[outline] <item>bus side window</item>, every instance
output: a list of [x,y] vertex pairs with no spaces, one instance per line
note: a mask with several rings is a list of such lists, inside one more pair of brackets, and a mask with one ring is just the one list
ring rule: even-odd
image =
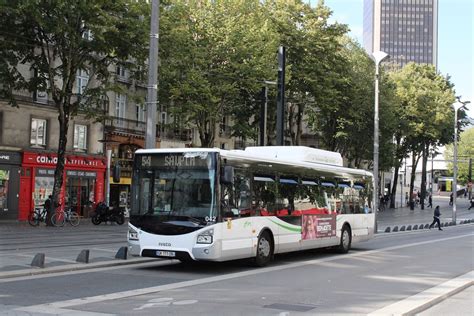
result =
[[262,175],[254,175],[252,183],[252,206],[245,216],[252,216],[271,215],[275,212],[275,208],[277,187],[276,188],[274,177],[270,176]]

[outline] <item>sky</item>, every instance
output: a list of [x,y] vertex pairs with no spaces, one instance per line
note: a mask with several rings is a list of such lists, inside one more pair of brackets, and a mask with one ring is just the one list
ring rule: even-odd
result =
[[[457,96],[462,96],[461,101],[470,100],[471,104],[467,105],[469,117],[474,118],[474,101],[473,96],[474,84],[473,80],[474,68],[474,45],[473,36],[474,22],[473,18],[474,14],[474,0],[438,0],[439,5],[438,12],[438,71],[443,75],[449,75],[451,81],[455,86],[455,91]],[[363,0],[325,0],[325,4],[333,11],[332,20],[341,23],[347,24],[351,30],[350,35],[363,45],[362,35],[363,33]],[[313,0],[310,2],[314,5],[318,0]]]

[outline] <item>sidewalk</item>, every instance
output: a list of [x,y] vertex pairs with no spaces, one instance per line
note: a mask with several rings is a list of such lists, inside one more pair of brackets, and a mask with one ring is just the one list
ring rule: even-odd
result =
[[[411,211],[409,207],[405,207],[393,209],[387,208],[377,214],[378,233],[384,233],[388,226],[391,232],[396,225],[399,229],[403,226],[408,227],[408,226],[432,224],[433,218],[433,213],[434,209],[438,204],[440,207],[441,215],[440,220],[443,225],[452,221],[453,207],[449,205],[449,196],[433,196],[433,208],[427,208],[427,202],[425,205],[425,209],[421,210],[420,204]],[[458,198],[456,201],[456,224],[459,224],[464,221],[469,220],[474,220],[474,209],[468,210],[470,204],[468,198]]]

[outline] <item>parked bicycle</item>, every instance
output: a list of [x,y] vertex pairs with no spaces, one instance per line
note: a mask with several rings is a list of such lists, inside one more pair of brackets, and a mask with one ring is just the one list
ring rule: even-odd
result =
[[30,225],[34,226],[38,226],[40,222],[42,222],[46,223],[46,219],[47,215],[46,209],[42,208],[36,208],[32,211],[31,211],[28,217],[28,221]]
[[70,225],[74,226],[78,226],[80,222],[80,218],[77,212],[76,212],[71,209],[63,210],[59,207],[57,208],[51,219],[52,224],[57,227],[61,227],[64,226],[65,222],[69,222]]

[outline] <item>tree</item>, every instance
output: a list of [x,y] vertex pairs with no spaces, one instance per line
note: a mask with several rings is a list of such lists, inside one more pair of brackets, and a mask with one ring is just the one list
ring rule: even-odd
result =
[[337,89],[340,81],[338,70],[345,63],[340,53],[343,47],[340,39],[348,30],[346,25],[335,23],[329,23],[331,12],[329,8],[325,6],[323,1],[319,1],[315,8],[311,8],[305,1],[269,1],[264,3],[272,28],[278,35],[280,45],[285,46],[287,51],[286,60],[287,67],[286,72],[286,90],[287,110],[286,108],[288,127],[287,134],[290,138],[293,145],[300,145],[303,123],[308,118],[310,125],[316,126],[315,122],[320,116],[323,109],[327,109],[334,101],[333,96],[338,93]]
[[[47,1],[23,0],[25,1],[4,1],[0,6],[0,83],[0,97],[8,99],[12,106],[19,106],[16,97],[16,91],[46,91],[58,112],[59,130],[59,140],[57,154],[57,162],[54,179],[53,198],[55,203],[59,203],[59,195],[63,180],[64,163],[69,121],[80,112],[92,115],[103,112],[103,104],[106,91],[121,89],[112,82],[111,66],[123,62],[133,74],[143,63],[146,56],[147,33],[143,32],[148,24],[145,17],[149,16],[148,5],[126,0]],[[78,71],[87,71],[90,79],[87,85],[80,94],[73,90]],[[35,76],[22,73],[21,69],[25,64]]]
[[414,188],[415,173],[419,159],[422,159],[421,207],[424,208],[424,201],[426,193],[426,167],[430,150],[448,143],[452,140],[452,131],[450,127],[453,121],[453,114],[452,105],[455,99],[453,86],[447,78],[438,73],[433,65],[426,65],[410,63],[400,70],[392,73],[391,78],[396,86],[396,94],[400,101],[397,113],[403,125],[403,134],[398,134],[402,143],[399,148],[408,152],[399,152],[399,158],[411,152],[412,158],[412,172],[410,180],[410,202],[412,206],[412,195]]
[[[459,183],[463,184],[467,184],[469,179],[469,159],[474,159],[474,128],[472,127],[459,134],[459,141],[457,145],[458,155],[458,169],[457,176]],[[453,144],[448,144],[446,148],[444,155],[446,160],[453,161]],[[453,172],[453,164],[451,161],[448,165],[449,172],[452,174]],[[471,181],[472,179],[472,170],[471,172]]]
[[160,91],[165,91],[160,96],[160,103],[165,105],[173,115],[176,124],[180,124],[184,127],[188,126],[197,127],[202,147],[213,147],[216,134],[216,124],[220,123],[225,115],[233,116],[241,130],[234,130],[234,136],[255,136],[249,126],[249,120],[256,112],[256,99],[265,79],[272,79],[272,66],[277,45],[275,39],[270,30],[259,2],[247,0],[233,1],[184,1],[175,1],[172,5],[166,6],[162,13],[160,52],[161,63],[160,74]]

